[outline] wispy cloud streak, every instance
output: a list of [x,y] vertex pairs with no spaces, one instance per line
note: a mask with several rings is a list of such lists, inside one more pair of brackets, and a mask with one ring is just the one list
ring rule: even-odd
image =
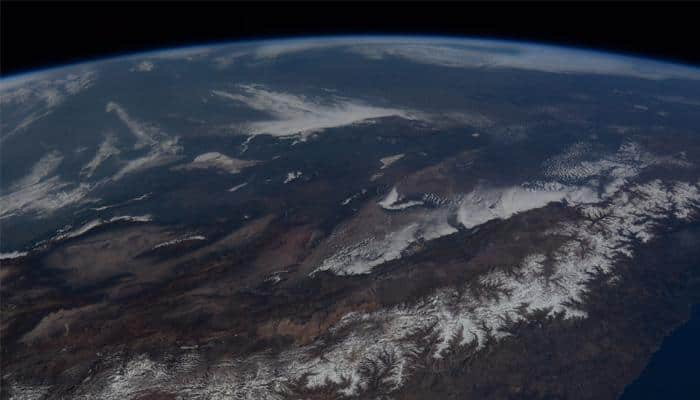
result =
[[417,115],[409,111],[395,108],[388,108],[369,105],[360,101],[336,97],[327,99],[311,98],[288,93],[273,91],[259,85],[239,85],[240,93],[234,93],[218,90],[211,91],[216,96],[243,104],[255,110],[261,111],[269,115],[270,119],[248,123],[244,127],[245,133],[252,135],[265,134],[278,137],[297,136],[305,137],[312,133],[326,129],[350,125],[372,119],[393,116],[416,120]]

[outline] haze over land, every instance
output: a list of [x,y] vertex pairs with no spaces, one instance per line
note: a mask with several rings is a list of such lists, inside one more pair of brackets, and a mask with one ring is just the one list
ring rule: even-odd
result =
[[173,50],[129,56],[9,78],[0,82],[0,160],[3,177],[0,183],[2,398],[224,398],[265,399],[306,398],[614,398],[638,375],[664,335],[687,318],[689,305],[698,302],[700,159],[700,71],[695,68],[579,50],[507,42],[439,38],[347,37],[245,43]]

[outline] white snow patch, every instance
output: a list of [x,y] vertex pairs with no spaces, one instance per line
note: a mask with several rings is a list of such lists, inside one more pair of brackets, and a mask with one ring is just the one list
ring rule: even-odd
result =
[[152,194],[153,193],[146,193],[142,195],[141,195],[129,200],[129,202],[132,202],[145,200],[149,198]]
[[298,179],[302,176],[302,172],[300,171],[291,171],[293,172],[288,172],[285,179],[283,183],[285,184],[289,183]]
[[[494,219],[506,219],[517,213],[546,206],[548,203],[566,200],[570,205],[596,202],[600,200],[594,190],[587,187],[571,187],[555,183],[541,183],[514,187],[496,188],[487,188],[480,186],[461,198],[453,208],[447,201],[448,208],[442,208],[435,211],[428,211],[415,222],[382,237],[370,237],[342,249],[322,262],[316,271],[328,270],[340,275],[362,274],[371,272],[373,268],[386,262],[400,258],[405,250],[420,240],[432,240],[455,233],[457,229],[448,223],[449,217],[455,213],[459,223],[467,228],[471,228]],[[385,209],[393,211],[401,210],[417,205],[423,204],[423,201],[401,201],[402,197],[395,186],[378,204]]]
[[0,260],[4,260],[11,259],[21,258],[29,254],[25,251],[12,251],[10,252],[4,253],[0,253]]
[[[417,328],[435,325],[442,340],[434,356],[441,357],[453,335],[461,334],[463,344],[474,341],[481,348],[488,333],[498,338],[508,335],[500,330],[507,322],[527,318],[527,313],[537,310],[547,310],[549,314],[562,313],[567,318],[585,318],[586,314],[574,305],[584,300],[582,295],[591,276],[600,272],[613,274],[615,262],[621,257],[632,257],[635,240],[645,241],[649,239],[662,220],[673,216],[688,220],[695,214],[700,203],[700,191],[697,185],[681,182],[665,184],[658,180],[630,187],[627,191],[618,191],[610,203],[602,202],[598,205],[579,205],[582,215],[589,215],[590,208],[598,208],[595,222],[587,218],[578,222],[561,224],[545,234],[563,235],[572,238],[553,253],[551,259],[542,254],[534,253],[523,259],[516,273],[508,275],[501,270],[495,270],[480,277],[479,282],[489,294],[483,296],[469,289],[459,291],[454,288],[440,289],[414,306],[402,306],[366,314],[350,313],[337,325],[342,326],[352,323],[382,326],[382,334],[367,335],[370,342],[380,341],[385,334],[394,343],[401,343],[401,339]],[[550,261],[550,273],[545,273],[545,261]],[[603,219],[596,218],[600,214],[607,216]]]
[[38,385],[36,386],[19,384],[19,383],[10,381],[8,385],[9,386],[8,390],[12,394],[10,398],[12,400],[41,400],[47,398],[48,395],[51,388],[49,385]]
[[366,189],[362,189],[360,192],[353,195],[343,200],[341,203],[343,206],[347,205],[354,200],[359,197],[367,193],[367,191]]
[[152,215],[143,215],[141,216],[116,216],[108,219],[96,218],[82,225],[76,229],[68,229],[58,234],[51,238],[51,241],[60,241],[81,236],[98,227],[117,222],[133,222],[137,223],[152,222]]
[[[112,365],[78,388],[92,397],[117,400],[129,397],[145,389],[166,388],[187,397],[262,399],[278,399],[295,381],[306,376],[308,388],[322,388],[329,382],[348,382],[349,386],[337,393],[338,397],[354,396],[361,398],[369,382],[360,369],[370,366],[387,372],[384,383],[395,389],[406,381],[409,356],[417,351],[434,350],[432,357],[441,358],[447,355],[449,341],[461,338],[458,343],[473,345],[477,350],[485,347],[487,335],[498,341],[509,334],[503,330],[508,323],[528,319],[529,313],[538,310],[572,320],[588,316],[576,305],[583,300],[589,279],[600,272],[614,274],[614,266],[618,259],[632,256],[637,237],[629,233],[652,235],[666,218],[680,215],[685,221],[695,217],[700,200],[699,185],[686,182],[662,182],[658,180],[623,187],[608,199],[595,204],[577,206],[583,219],[562,223],[542,235],[563,235],[570,239],[548,256],[535,251],[521,260],[511,274],[498,267],[478,277],[478,282],[459,287],[438,288],[433,293],[413,302],[371,312],[349,312],[328,331],[330,346],[321,352],[320,342],[275,353],[262,352],[243,358],[231,358],[202,368],[203,359],[192,351],[160,362],[141,355],[129,359],[119,356],[104,360],[106,365]],[[436,349],[422,349],[411,338],[420,329],[433,327],[440,340]],[[593,214],[607,217],[591,219]]]
[[235,192],[244,187],[248,185],[248,184],[249,183],[245,182],[234,186],[227,190],[230,192]]
[[397,154],[396,155],[388,156],[380,159],[381,164],[383,165],[380,167],[380,171],[381,170],[385,169],[401,159],[406,155],[402,154]]
[[282,281],[282,275],[286,274],[289,272],[286,270],[281,270],[271,273],[265,280],[265,282],[268,282],[274,285]]
[[149,214],[145,214],[147,215],[137,216],[119,216],[113,217],[107,220],[109,223],[122,221],[131,222],[149,222],[153,220],[152,216]]
[[370,177],[370,181],[373,182],[380,178],[384,176],[385,175],[381,172],[379,172],[374,174]]
[[153,193],[148,193],[144,194],[120,203],[108,205],[96,207],[91,208],[91,210],[96,211],[102,211],[134,202],[145,200],[149,198],[152,194]]
[[[644,168],[661,162],[677,166],[685,166],[689,164],[680,157],[657,157],[644,152],[638,144],[623,144],[616,154],[589,163],[599,165],[594,172],[576,173],[588,179],[578,180],[584,185],[568,185],[557,182],[527,182],[518,186],[497,187],[481,184],[455,201],[440,198],[433,194],[424,194],[422,201],[405,201],[395,186],[378,204],[381,208],[396,211],[427,202],[440,208],[436,210],[428,210],[413,224],[409,224],[381,237],[369,237],[342,248],[322,262],[316,270],[328,270],[341,275],[370,272],[375,267],[385,262],[399,258],[410,245],[420,240],[430,240],[454,233],[458,230],[447,222],[454,215],[459,223],[469,229],[495,219],[506,219],[518,213],[543,207],[552,202],[564,202],[571,207],[590,205],[601,202],[618,192],[627,182],[627,178],[633,178]],[[597,188],[599,179],[607,174],[616,178],[599,194]],[[589,154],[589,147],[575,146],[566,157],[578,157]],[[570,176],[570,169],[581,170],[581,162],[568,164],[568,169],[560,169],[562,176]],[[687,196],[692,197],[693,187],[678,185],[675,190],[688,192]],[[682,212],[683,208],[676,215],[683,216]],[[615,164],[613,168],[608,167],[609,163]],[[545,168],[546,175],[552,171]]]
[[378,203],[381,207],[386,208],[397,202],[399,198],[398,190],[394,186],[388,194],[387,194],[385,198]]
[[[541,310],[552,316],[556,314],[568,319],[588,318],[579,304],[584,300],[589,280],[598,273],[610,274],[614,279],[616,262],[634,256],[635,244],[650,241],[666,219],[673,218],[686,222],[696,217],[700,204],[700,183],[655,180],[637,183],[635,173],[625,172],[628,181],[614,187],[603,196],[599,196],[587,186],[572,186],[550,182],[498,188],[481,185],[463,197],[459,204],[460,221],[467,227],[494,218],[506,218],[522,211],[564,199],[580,213],[580,218],[562,222],[543,234],[566,238],[563,244],[546,255],[535,249],[515,265],[512,272],[496,267],[461,287],[440,288],[417,301],[371,312],[350,312],[328,331],[330,347],[319,353],[321,342],[272,354],[263,352],[244,358],[233,358],[201,369],[201,359],[190,353],[160,362],[143,355],[127,359],[118,357],[93,380],[101,384],[83,383],[80,390],[91,397],[117,400],[130,397],[145,389],[166,388],[188,397],[257,399],[277,399],[292,383],[306,375],[310,388],[324,387],[327,382],[350,382],[337,396],[361,396],[368,383],[360,369],[370,364],[383,369],[383,360],[388,360],[390,371],[384,382],[397,389],[405,382],[409,354],[421,350],[411,338],[419,329],[434,327],[440,341],[433,357],[445,357],[450,340],[461,336],[461,345],[472,344],[478,349],[484,348],[488,335],[498,340],[509,335],[504,329],[509,322],[526,320],[531,312]],[[325,261],[317,270],[329,270],[339,274],[367,273],[375,266],[400,256],[407,247],[420,240],[429,240],[456,231],[446,221],[451,209],[438,209],[383,237],[371,238],[340,251]],[[627,166],[634,172],[645,161],[637,156],[637,162]],[[388,195],[389,205],[394,204],[400,197],[397,191]],[[600,176],[593,174],[587,178],[586,185]]]
[[378,202],[379,206],[387,210],[402,210],[411,207],[423,204],[423,201],[415,200],[403,201],[403,196],[400,195],[394,186],[391,191],[387,194],[385,198]]
[[190,241],[199,241],[206,240],[206,237],[201,235],[190,235],[184,237],[178,238],[161,243],[158,244],[153,247],[153,249],[157,249],[160,248],[174,245],[180,243]]

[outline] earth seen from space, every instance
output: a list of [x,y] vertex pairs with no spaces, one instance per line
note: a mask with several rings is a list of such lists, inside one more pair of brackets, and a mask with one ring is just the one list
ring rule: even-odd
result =
[[616,399],[636,380],[666,337],[690,319],[692,306],[700,301],[700,84],[699,68],[605,53],[516,42],[434,37],[368,36],[255,41],[143,53],[7,77],[0,81],[0,280],[1,398],[19,399]]

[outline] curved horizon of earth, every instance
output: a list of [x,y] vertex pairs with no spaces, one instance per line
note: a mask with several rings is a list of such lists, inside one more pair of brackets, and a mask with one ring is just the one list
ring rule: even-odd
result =
[[0,79],[0,291],[1,397],[17,399],[90,398],[116,399],[225,398],[263,399],[382,398],[617,398],[641,372],[666,335],[688,319],[700,296],[700,68],[597,52],[505,41],[428,37],[363,36],[259,41],[184,48],[116,57]]

